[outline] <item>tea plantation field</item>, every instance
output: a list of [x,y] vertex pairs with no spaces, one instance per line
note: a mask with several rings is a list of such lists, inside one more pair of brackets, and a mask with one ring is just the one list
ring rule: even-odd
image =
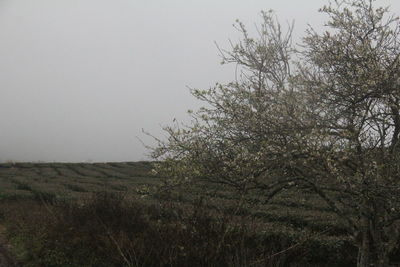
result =
[[237,194],[228,189],[214,185],[202,185],[173,196],[144,196],[140,193],[143,186],[154,186],[160,183],[162,179],[150,175],[151,162],[123,162],[119,163],[8,163],[0,164],[0,209],[22,200],[34,200],[45,203],[54,203],[58,201],[82,201],[90,198],[94,194],[104,192],[121,195],[125,198],[138,200],[147,205],[162,205],[166,203],[182,207],[194,205],[198,205],[200,198],[203,206],[213,214],[226,214],[232,223],[242,223],[249,227],[261,237],[284,237],[287,242],[287,249],[292,250],[303,248],[302,252],[309,261],[321,266],[339,264],[352,264],[356,249],[352,244],[345,223],[329,210],[325,203],[316,196],[302,192],[284,192],[267,204],[261,202],[257,196],[247,196],[245,201],[238,205],[239,201]]

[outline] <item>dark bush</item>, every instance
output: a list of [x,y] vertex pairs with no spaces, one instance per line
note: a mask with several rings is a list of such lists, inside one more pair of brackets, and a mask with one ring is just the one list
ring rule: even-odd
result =
[[[283,234],[263,234],[246,224],[229,216],[213,213],[200,203],[194,206],[173,204],[175,202],[162,202],[154,204],[146,204],[136,201],[127,201],[120,195],[105,193],[98,193],[88,200],[80,203],[52,202],[27,202],[26,206],[19,204],[20,209],[9,212],[12,216],[8,216],[10,235],[16,254],[24,266],[307,266],[311,265],[316,266],[345,266],[353,263],[354,254],[341,259],[342,251],[347,244],[338,249],[334,255],[327,256],[332,250],[322,250],[324,255],[315,254],[321,244],[314,242],[306,242],[300,246],[295,246],[284,253],[278,253],[294,245],[297,241]],[[329,257],[330,263],[326,263]]]

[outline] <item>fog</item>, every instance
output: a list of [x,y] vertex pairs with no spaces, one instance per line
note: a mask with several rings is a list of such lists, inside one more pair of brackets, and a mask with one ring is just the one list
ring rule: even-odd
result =
[[[187,120],[186,110],[199,107],[199,103],[194,100],[186,86],[205,89],[217,82],[226,82],[234,78],[232,67],[219,65],[220,61],[214,41],[222,47],[228,47],[228,39],[238,40],[238,35],[231,24],[238,18],[251,28],[260,19],[258,15],[261,10],[274,9],[282,23],[295,20],[295,38],[301,37],[308,23],[319,29],[325,17],[316,11],[327,1],[317,0],[298,1],[290,0],[197,0],[0,0],[0,161],[49,161],[72,162],[135,161],[148,159],[145,148],[139,139],[150,145],[154,142],[142,133],[142,128],[157,136],[163,137],[161,126],[171,123],[174,118],[183,121]],[[379,0],[377,5],[391,5],[393,13],[400,13],[400,1],[390,0]]]

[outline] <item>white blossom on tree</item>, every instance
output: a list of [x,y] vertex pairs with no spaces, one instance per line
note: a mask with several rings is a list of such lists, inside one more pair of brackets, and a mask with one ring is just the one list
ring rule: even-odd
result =
[[257,28],[257,36],[252,38],[242,23],[237,22],[236,26],[243,38],[228,50],[220,50],[224,64],[237,64],[239,72],[235,80],[228,84],[218,84],[207,90],[192,89],[193,96],[205,103],[204,107],[189,113],[192,118],[192,124],[164,127],[169,139],[158,141],[158,145],[152,149],[152,154],[159,162],[156,171],[169,178],[167,183],[172,186],[201,180],[236,188],[239,192],[249,194],[256,191],[267,201],[282,191],[294,188],[312,191],[326,201],[332,211],[345,220],[353,233],[355,244],[359,247],[358,266],[389,266],[388,255],[399,243],[400,196],[400,19],[390,14],[388,8],[374,8],[374,0],[335,1],[319,10],[328,15],[325,32],[319,33],[309,27],[300,45],[292,44],[292,25],[285,31],[276,20],[273,12],[261,12],[262,22]]

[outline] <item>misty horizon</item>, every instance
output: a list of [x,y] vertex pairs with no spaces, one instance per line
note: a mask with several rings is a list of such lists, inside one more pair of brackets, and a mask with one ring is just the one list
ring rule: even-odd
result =
[[[318,13],[318,9],[329,1],[311,0],[296,6],[290,0],[214,1],[191,1],[175,0],[171,1],[101,0],[1,0],[0,5],[0,33],[2,41],[0,45],[0,100],[0,162],[109,162],[150,160],[142,141],[150,145],[155,143],[141,129],[163,138],[162,126],[172,123],[173,119],[188,121],[187,110],[198,108],[201,104],[191,96],[187,87],[205,89],[218,82],[225,83],[234,79],[234,66],[221,66],[215,41],[223,48],[229,48],[229,39],[236,40],[240,38],[232,25],[236,19],[243,21],[251,31],[258,21],[260,10],[273,9],[283,25],[295,20],[294,37],[297,42],[309,24],[320,30],[326,17]],[[391,12],[399,12],[400,2],[392,0],[379,0],[376,5],[391,5]]]

